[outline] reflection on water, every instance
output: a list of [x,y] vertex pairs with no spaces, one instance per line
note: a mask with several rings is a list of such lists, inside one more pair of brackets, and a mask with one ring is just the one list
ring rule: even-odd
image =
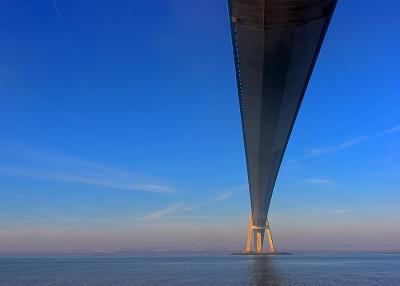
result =
[[260,286],[281,285],[286,285],[283,276],[279,274],[279,273],[274,266],[275,261],[274,257],[268,256],[255,256],[250,258],[248,261],[248,285]]

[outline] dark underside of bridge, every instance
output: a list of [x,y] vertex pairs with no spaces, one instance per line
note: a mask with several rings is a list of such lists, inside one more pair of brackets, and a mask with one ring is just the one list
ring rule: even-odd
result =
[[261,251],[269,207],[275,183],[287,144],[308,83],[333,12],[336,4],[336,0],[229,0],[229,7],[231,22],[233,46],[241,114],[250,193],[252,222],[251,226],[255,240],[255,251]]

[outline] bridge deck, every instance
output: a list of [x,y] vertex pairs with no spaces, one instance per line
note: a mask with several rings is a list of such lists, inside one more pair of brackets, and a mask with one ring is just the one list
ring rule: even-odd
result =
[[[248,175],[253,223],[255,227],[265,227],[267,216],[274,186],[288,141],[310,77],[337,0],[230,0],[230,6],[231,26],[239,97]],[[263,241],[264,230],[261,237]]]

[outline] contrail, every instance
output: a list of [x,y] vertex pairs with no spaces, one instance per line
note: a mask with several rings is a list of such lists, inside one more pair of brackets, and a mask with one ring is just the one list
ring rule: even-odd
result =
[[75,50],[72,45],[71,39],[70,39],[68,31],[64,22],[61,14],[56,2],[56,0],[52,0],[52,2],[56,11],[57,16],[63,31],[65,37],[68,45],[71,50],[72,54],[76,61],[77,56],[76,55]]

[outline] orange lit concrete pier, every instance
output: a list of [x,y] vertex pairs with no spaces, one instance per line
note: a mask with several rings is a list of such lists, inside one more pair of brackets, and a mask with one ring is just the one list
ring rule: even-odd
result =
[[[248,229],[248,233],[246,245],[244,252],[248,254],[257,253],[262,254],[260,253],[276,254],[274,244],[272,238],[272,234],[269,226],[268,219],[266,225],[264,229],[261,228],[261,232],[256,230],[260,230],[259,228],[255,227],[254,228],[252,217],[252,215],[250,215],[250,220]],[[267,236],[269,244],[269,249],[265,250],[263,246],[263,231],[265,234],[265,230],[267,232]],[[255,233],[254,238],[254,250],[251,248],[252,244],[251,244],[253,233]]]
[[[271,253],[276,253],[267,217],[273,191],[279,170],[290,135],[328,26],[336,4],[336,0],[228,0],[231,26],[233,49],[244,141],[250,195],[251,211],[247,242],[245,252],[259,254],[266,252]],[[263,250],[263,241],[266,232],[269,243],[268,251]],[[250,248],[252,237],[254,241],[254,249]]]

